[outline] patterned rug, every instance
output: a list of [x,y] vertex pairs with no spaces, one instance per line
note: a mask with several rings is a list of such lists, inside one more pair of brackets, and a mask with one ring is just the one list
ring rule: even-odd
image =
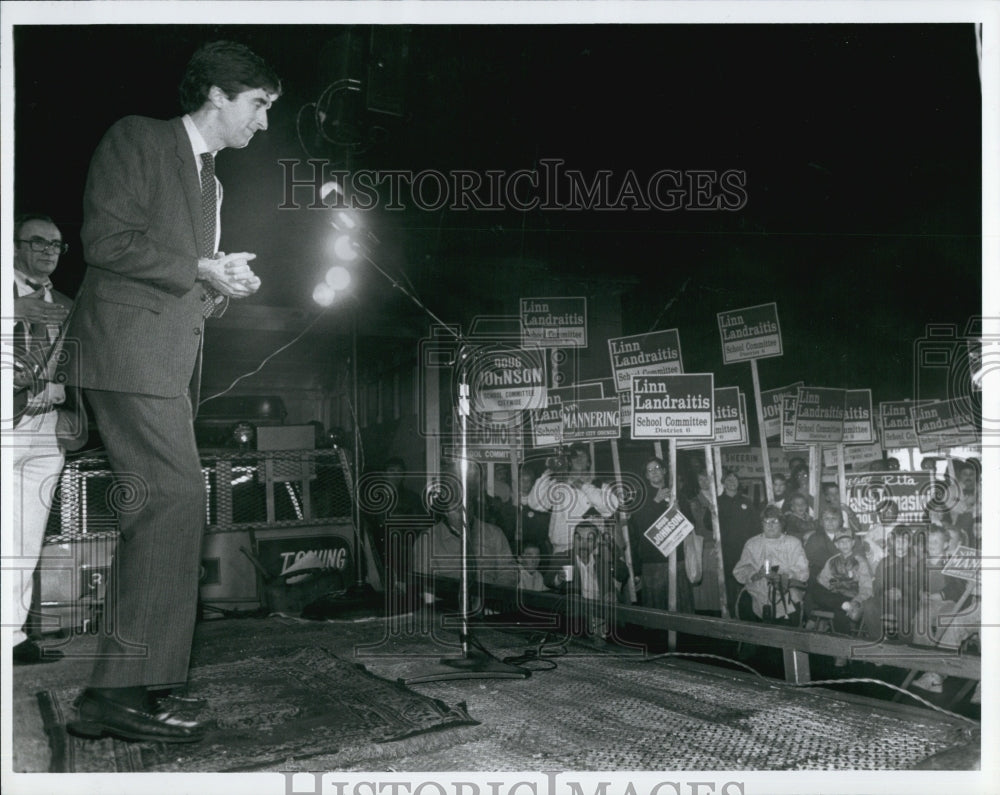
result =
[[[208,701],[196,717],[211,727],[204,741],[182,745],[147,742],[129,743],[106,737],[99,740],[82,740],[66,733],[65,722],[75,716],[72,703],[81,690],[74,688],[38,692],[37,696],[51,750],[50,772],[226,772],[281,769],[285,765],[316,757],[334,757],[348,765],[353,760],[413,753],[442,743],[423,740],[428,733],[479,724],[467,714],[464,702],[454,706],[417,693],[402,684],[377,677],[361,666],[338,658],[323,648],[302,647],[230,662],[192,668],[188,695]],[[387,743],[398,745],[387,754],[382,746]]]

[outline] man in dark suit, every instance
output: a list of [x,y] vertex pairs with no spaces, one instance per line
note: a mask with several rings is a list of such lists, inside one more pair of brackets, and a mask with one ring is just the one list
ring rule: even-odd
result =
[[68,247],[53,220],[45,215],[27,215],[17,218],[14,225],[15,350],[14,395],[15,424],[8,437],[13,451],[12,524],[16,558],[21,561],[11,575],[14,635],[13,659],[15,665],[51,662],[64,656],[56,649],[44,649],[28,637],[23,629],[31,601],[33,573],[40,556],[53,496],[65,458],[65,449],[76,449],[85,438],[85,417],[80,406],[72,401],[73,393],[55,379],[55,364],[63,347],[62,327],[73,301],[53,288],[50,277],[56,270],[60,256]]
[[214,175],[214,154],[225,147],[244,148],[256,132],[267,129],[267,112],[282,90],[270,66],[244,46],[229,42],[212,42],[201,47],[190,60],[179,90],[185,116],[167,121],[131,116],[119,121],[105,134],[92,159],[85,189],[82,237],[88,268],[69,322],[69,334],[80,344],[79,380],[89,400],[113,471],[135,496],[129,510],[120,512],[120,535],[108,584],[104,624],[91,681],[78,702],[79,719],[67,728],[84,737],[115,736],[128,740],[195,741],[204,736],[201,724],[171,716],[161,695],[186,683],[196,612],[201,543],[205,520],[205,493],[193,427],[199,383],[204,318],[221,302],[254,294],[261,283],[248,264],[252,253],[218,253],[221,189]]

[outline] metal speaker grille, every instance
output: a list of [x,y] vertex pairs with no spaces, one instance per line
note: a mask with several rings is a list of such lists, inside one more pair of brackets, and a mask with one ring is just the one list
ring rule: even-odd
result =
[[[293,526],[324,520],[351,521],[353,513],[352,478],[345,452],[338,448],[331,450],[254,451],[238,454],[203,455],[201,461],[205,487],[208,530],[219,531],[247,529],[257,526]],[[147,490],[155,489],[156,485],[113,476],[105,456],[82,456],[67,463],[61,476],[47,529],[46,544],[101,537],[117,537],[120,513],[133,509]]]

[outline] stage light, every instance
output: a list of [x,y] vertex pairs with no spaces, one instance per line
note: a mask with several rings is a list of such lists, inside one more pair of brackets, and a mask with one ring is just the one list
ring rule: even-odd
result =
[[349,262],[357,259],[359,255],[355,241],[348,234],[342,234],[337,237],[334,243],[334,252],[339,259]]
[[327,272],[325,277],[325,281],[333,290],[338,291],[346,289],[351,284],[351,273],[343,266],[338,265],[330,268]]
[[232,437],[235,442],[244,448],[250,444],[254,437],[254,430],[251,424],[247,422],[240,422],[233,428]]
[[335,296],[335,290],[328,284],[324,281],[317,284],[312,293],[313,300],[319,305],[323,307],[328,307],[333,303]]
[[337,211],[335,218],[334,226],[339,229],[346,229],[348,230],[356,228],[358,225],[352,215],[344,211]]
[[323,184],[320,191],[321,200],[325,200],[328,195],[332,192],[334,192],[342,198],[344,195],[343,191],[335,179]]

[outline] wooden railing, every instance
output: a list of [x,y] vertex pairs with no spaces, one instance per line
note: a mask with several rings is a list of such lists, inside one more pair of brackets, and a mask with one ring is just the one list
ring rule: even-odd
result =
[[[648,629],[780,648],[783,652],[786,681],[801,683],[810,681],[809,654],[815,654],[873,662],[905,669],[917,669],[972,680],[981,679],[981,659],[977,656],[959,654],[956,650],[917,647],[883,641],[875,642],[806,630],[731,619],[671,612],[629,605],[614,604],[611,615],[616,625],[633,624]],[[569,600],[563,595],[548,592],[520,591],[513,588],[488,585],[486,595],[502,603],[505,612],[517,612],[527,616],[539,612],[565,614]]]

